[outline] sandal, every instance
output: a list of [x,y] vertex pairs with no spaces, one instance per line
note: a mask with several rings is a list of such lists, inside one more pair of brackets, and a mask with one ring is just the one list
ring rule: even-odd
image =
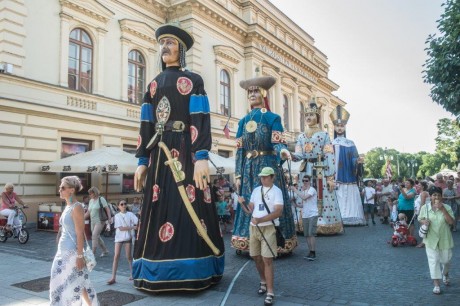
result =
[[117,282],[113,279],[112,279],[108,281],[107,282],[108,285],[112,285],[116,283]]
[[266,283],[262,283],[261,281],[258,291],[258,294],[261,295],[267,292],[267,287]]
[[450,284],[450,280],[448,274],[447,275],[443,275],[442,279],[444,284],[444,285],[449,286]]
[[439,295],[441,293],[440,288],[439,286],[434,286],[433,290],[433,294]]
[[267,293],[266,297],[264,301],[264,305],[273,305],[273,301],[274,297],[275,297],[273,293]]

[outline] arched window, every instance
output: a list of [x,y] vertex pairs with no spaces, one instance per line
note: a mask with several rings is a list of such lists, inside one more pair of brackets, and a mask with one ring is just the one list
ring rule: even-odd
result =
[[287,95],[283,95],[283,113],[284,129],[285,131],[289,131],[289,101]]
[[220,73],[220,113],[227,116],[230,116],[231,112],[230,87],[230,80],[228,72],[226,70],[222,69]]
[[300,131],[303,132],[305,131],[305,109],[304,104],[301,100],[300,103]]
[[76,28],[70,33],[69,42],[69,52],[68,75],[68,84],[69,88],[84,92],[91,93],[92,91],[92,69],[93,45],[90,37],[83,29]]
[[140,52],[136,50],[131,50],[128,55],[128,101],[135,104],[141,104],[143,97],[145,89],[145,62],[144,58]]

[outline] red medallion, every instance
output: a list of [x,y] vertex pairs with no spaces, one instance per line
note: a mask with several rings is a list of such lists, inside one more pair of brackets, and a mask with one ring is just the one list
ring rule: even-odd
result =
[[142,138],[141,135],[138,135],[137,144],[137,148],[139,148],[142,142]]
[[174,158],[178,158],[179,156],[180,155],[178,150],[174,149],[172,149],[171,152],[172,157]]
[[193,84],[191,80],[186,77],[181,77],[177,80],[177,84],[176,85],[178,90],[182,95],[186,95],[190,93],[191,92],[193,88]]
[[159,230],[159,237],[162,242],[166,242],[170,240],[174,235],[174,228],[172,224],[168,222],[167,222],[161,226]]
[[152,202],[156,202],[157,201],[159,196],[160,190],[159,186],[156,183],[153,187],[153,189]]
[[152,99],[155,94],[157,89],[157,84],[156,80],[150,83],[150,95]]
[[193,185],[189,184],[186,188],[186,193],[188,197],[188,198],[192,204],[195,200],[195,187]]
[[207,203],[211,203],[211,192],[209,186],[205,188],[203,192],[204,196],[204,202]]
[[191,139],[192,143],[193,144],[196,140],[198,136],[198,131],[196,127],[192,125],[193,126],[190,126]]

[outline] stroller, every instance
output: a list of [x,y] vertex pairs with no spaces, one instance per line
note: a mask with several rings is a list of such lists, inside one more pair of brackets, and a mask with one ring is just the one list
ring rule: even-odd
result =
[[417,241],[415,237],[410,235],[409,230],[410,225],[411,225],[415,217],[415,213],[408,225],[402,224],[399,221],[392,223],[394,231],[391,242],[392,246],[395,247],[402,245],[408,245],[415,246],[417,245]]

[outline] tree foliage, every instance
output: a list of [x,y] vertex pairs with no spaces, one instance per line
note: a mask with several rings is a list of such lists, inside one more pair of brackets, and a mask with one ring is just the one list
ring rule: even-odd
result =
[[425,43],[429,46],[426,49],[428,57],[425,64],[424,77],[424,83],[433,84],[430,95],[434,101],[456,116],[458,122],[460,119],[460,1],[456,0],[447,0],[444,5],[445,11],[437,22],[440,35],[438,38],[435,34],[429,36]]
[[445,153],[450,156],[450,159],[454,162],[458,163],[460,160],[460,126],[458,122],[443,118],[438,121],[437,126],[438,129],[437,136],[435,139],[436,143],[436,151]]

